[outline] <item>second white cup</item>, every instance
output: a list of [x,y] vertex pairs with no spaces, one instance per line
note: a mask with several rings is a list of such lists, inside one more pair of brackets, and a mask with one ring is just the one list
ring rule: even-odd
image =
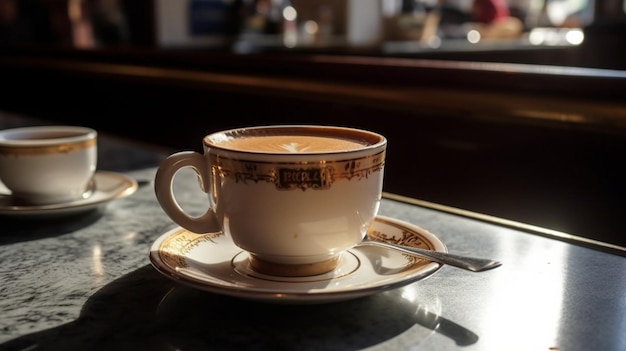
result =
[[97,165],[97,132],[91,128],[76,126],[33,126],[0,130],[0,180],[11,192],[13,203],[23,205],[41,205],[65,203],[89,197],[92,193],[95,185],[93,179]]

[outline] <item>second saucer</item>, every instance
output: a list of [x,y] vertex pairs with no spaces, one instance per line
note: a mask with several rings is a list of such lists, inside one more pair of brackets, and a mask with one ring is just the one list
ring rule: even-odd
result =
[[[57,216],[78,213],[91,210],[106,204],[110,201],[128,196],[134,193],[138,189],[138,185],[135,179],[119,173],[107,171],[97,171],[94,176],[95,187],[93,193],[89,197],[63,203],[42,205],[28,205],[16,204],[10,195],[0,195],[0,215],[15,216]],[[4,190],[0,192],[8,192]]]

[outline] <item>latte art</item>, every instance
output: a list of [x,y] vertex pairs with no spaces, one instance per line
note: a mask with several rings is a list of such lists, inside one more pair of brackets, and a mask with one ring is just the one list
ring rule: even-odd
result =
[[334,137],[314,136],[291,135],[283,136],[254,136],[242,138],[237,138],[221,141],[219,146],[245,151],[253,151],[275,153],[309,153],[326,152],[347,151],[361,148],[366,145],[353,140]]
[[292,142],[288,144],[283,144],[277,145],[278,147],[283,149],[288,152],[293,153],[303,152],[310,148],[309,146],[305,144],[301,144],[297,142]]

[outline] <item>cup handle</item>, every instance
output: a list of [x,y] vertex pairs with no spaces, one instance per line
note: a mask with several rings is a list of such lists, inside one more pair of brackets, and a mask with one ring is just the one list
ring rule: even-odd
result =
[[183,151],[168,156],[161,164],[157,170],[155,178],[155,193],[158,201],[164,211],[175,223],[188,230],[198,234],[221,231],[221,227],[212,208],[208,208],[204,214],[198,217],[193,217],[185,212],[176,200],[173,190],[173,181],[176,174],[179,170],[190,166],[199,177],[202,191],[206,192],[211,189],[210,185],[211,179],[208,166],[203,155],[199,153],[191,151]]

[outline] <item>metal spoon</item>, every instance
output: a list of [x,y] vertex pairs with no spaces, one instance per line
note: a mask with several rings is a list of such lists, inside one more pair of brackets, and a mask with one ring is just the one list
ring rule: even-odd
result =
[[495,268],[501,265],[502,263],[498,261],[490,259],[478,258],[463,256],[437,251],[433,251],[409,246],[378,241],[370,239],[367,237],[360,243],[356,246],[376,246],[399,251],[403,253],[431,260],[442,264],[446,264],[474,272],[481,272]]

